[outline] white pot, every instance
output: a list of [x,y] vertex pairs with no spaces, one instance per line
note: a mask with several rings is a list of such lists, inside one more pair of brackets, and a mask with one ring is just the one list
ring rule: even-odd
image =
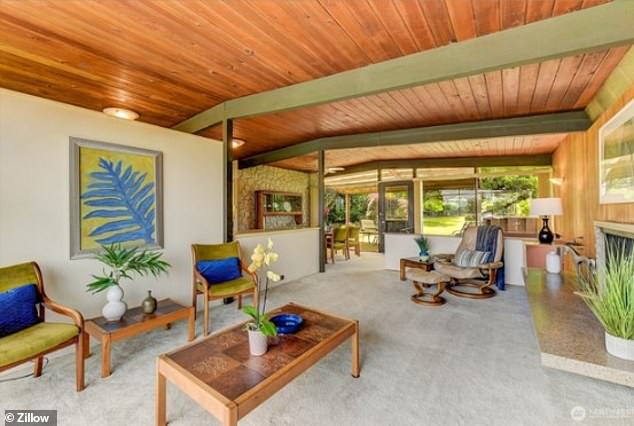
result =
[[119,321],[125,313],[127,309],[127,305],[122,300],[124,295],[123,291],[120,286],[116,285],[108,288],[106,295],[107,301],[108,301],[102,310],[102,315],[109,321]]
[[552,251],[546,255],[546,269],[548,273],[553,274],[561,274],[561,258],[556,251]]
[[606,332],[605,333],[605,341],[607,352],[614,356],[624,359],[630,360],[634,361],[634,340],[630,340],[614,336]]
[[249,342],[249,346],[251,355],[256,356],[260,356],[266,353],[268,348],[268,337],[258,330],[248,330]]

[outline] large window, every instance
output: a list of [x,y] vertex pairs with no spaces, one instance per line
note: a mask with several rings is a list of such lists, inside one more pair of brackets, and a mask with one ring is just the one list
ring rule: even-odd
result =
[[476,216],[475,179],[466,179],[450,181],[427,181],[423,183],[423,232],[428,235],[458,235],[466,224],[476,222]]
[[534,233],[537,225],[537,220],[529,217],[529,200],[538,196],[538,176],[505,175],[507,176],[480,177],[478,194],[480,209],[480,222],[486,221],[500,226],[508,233]]
[[533,234],[538,226],[537,219],[529,217],[529,200],[538,196],[538,177],[534,175],[500,175],[482,176],[478,178],[443,180],[423,180],[423,221],[423,233],[430,235],[459,235],[465,226],[476,223],[488,223],[501,226],[506,233]]
[[[348,195],[350,202],[350,223],[360,224],[362,219],[369,219],[376,223],[376,219],[378,206],[378,194],[375,192],[365,192],[361,193],[354,193]],[[345,223],[345,211],[346,207],[345,202],[346,196],[334,190],[328,189],[325,194],[326,216],[326,224],[341,224]]]

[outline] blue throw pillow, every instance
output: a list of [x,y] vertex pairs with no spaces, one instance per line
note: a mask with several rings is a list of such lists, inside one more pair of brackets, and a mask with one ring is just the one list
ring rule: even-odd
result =
[[241,277],[240,265],[238,257],[230,257],[230,258],[211,260],[201,260],[196,263],[196,268],[205,278],[209,284],[221,283],[237,279]]
[[0,293],[0,338],[27,328],[40,322],[36,306],[40,302],[39,293],[35,284],[29,284]]

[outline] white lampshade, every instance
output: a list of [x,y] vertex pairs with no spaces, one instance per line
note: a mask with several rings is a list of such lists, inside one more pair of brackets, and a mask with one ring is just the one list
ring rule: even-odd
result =
[[531,216],[547,216],[562,215],[563,211],[561,202],[561,198],[556,198],[539,198],[530,200],[530,212]]

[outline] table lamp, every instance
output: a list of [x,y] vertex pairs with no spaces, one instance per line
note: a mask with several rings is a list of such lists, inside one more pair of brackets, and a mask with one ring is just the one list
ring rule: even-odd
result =
[[554,241],[554,236],[548,225],[549,217],[556,215],[562,215],[562,206],[560,198],[538,198],[530,200],[530,214],[533,216],[540,216],[543,221],[543,226],[538,235],[538,239],[541,244],[550,244]]

